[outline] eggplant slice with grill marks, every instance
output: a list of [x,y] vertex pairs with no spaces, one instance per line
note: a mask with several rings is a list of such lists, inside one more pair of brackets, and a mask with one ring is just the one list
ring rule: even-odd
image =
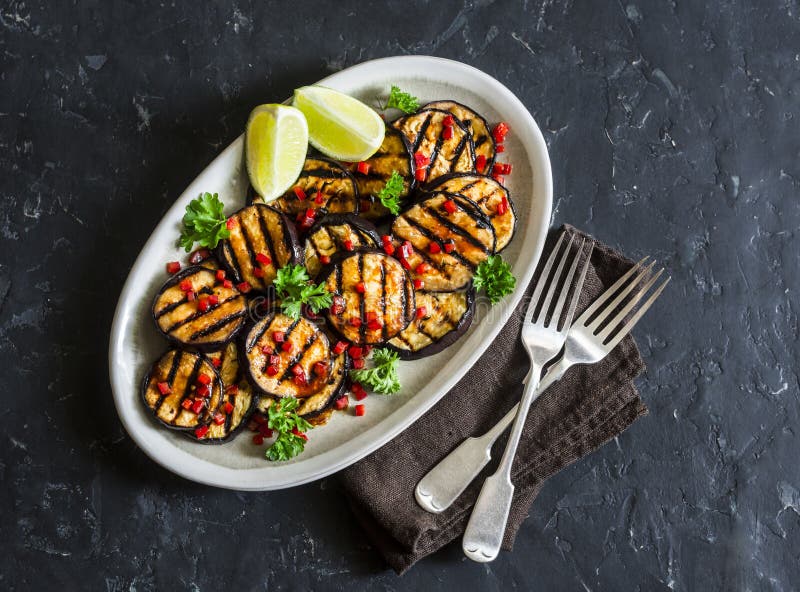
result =
[[[463,123],[449,112],[436,109],[424,109],[413,114],[402,117],[394,122],[393,126],[405,135],[411,145],[411,154],[419,152],[428,157],[430,162],[425,171],[425,176],[420,181],[429,182],[438,177],[457,172],[474,172],[475,155],[472,136]],[[445,120],[449,117],[454,121],[451,126],[445,125]]]
[[[320,156],[308,156],[306,160],[303,169],[294,185],[280,197],[269,204],[277,210],[294,217],[309,209],[320,210],[326,213],[359,213],[359,192],[356,183],[344,166],[337,162]],[[250,196],[252,203],[263,203],[263,198],[254,193]]]
[[494,253],[495,241],[494,229],[486,215],[471,200],[452,194],[438,192],[431,194],[423,195],[421,201],[413,205],[396,218],[392,226],[392,233],[396,242],[396,248],[402,251],[404,242],[408,240],[413,248],[403,259],[413,278],[423,281],[425,291],[454,291],[465,287],[471,280],[478,265]]
[[370,222],[354,215],[344,214],[330,214],[317,221],[309,230],[306,236],[305,249],[305,261],[306,267],[311,277],[315,277],[323,265],[329,263],[331,258],[338,252],[363,248],[376,248],[380,243],[380,236],[375,226]]
[[506,188],[496,180],[488,176],[469,173],[459,173],[438,179],[426,189],[430,191],[442,191],[460,195],[474,202],[489,218],[495,231],[496,239],[495,251],[500,252],[509,244],[514,235],[516,223],[516,216],[514,205]]
[[495,143],[488,124],[485,119],[472,109],[460,103],[448,100],[430,102],[421,109],[438,109],[448,111],[461,121],[470,132],[473,140],[476,158],[482,155],[485,159],[485,164],[481,173],[490,171],[494,162],[496,151]]
[[244,377],[238,358],[238,348],[235,342],[231,342],[223,349],[205,354],[217,369],[224,387],[218,408],[211,416],[208,433],[200,441],[206,443],[219,443],[231,439],[241,428],[245,424],[255,408],[256,397],[251,386]]
[[398,260],[391,257],[382,252],[373,250],[363,250],[351,253],[342,253],[320,272],[319,278],[333,295],[333,303],[328,312],[328,319],[332,328],[343,338],[355,344],[370,345],[382,343],[395,336],[407,326],[415,314],[415,303],[413,285],[408,275]]
[[295,320],[275,310],[251,327],[245,336],[240,353],[252,384],[264,394],[279,397],[293,396],[300,399],[312,396],[324,387],[331,375],[329,338],[313,323],[304,317]]
[[[345,378],[350,364],[348,355],[346,351],[332,358],[332,366],[330,376],[320,390],[314,394],[300,400],[296,413],[308,419],[318,416],[327,410],[330,406],[341,394],[345,384]],[[274,400],[268,397],[262,397],[257,404],[257,410],[266,415],[268,408]]]
[[399,131],[391,127],[387,127],[383,143],[375,154],[365,161],[369,168],[366,174],[358,171],[359,163],[350,163],[346,166],[357,184],[361,202],[359,210],[359,215],[367,219],[379,221],[386,219],[391,213],[381,202],[377,196],[395,170],[403,179],[404,187],[399,196],[401,201],[405,200],[414,186],[415,165],[408,139]]
[[471,325],[474,316],[475,300],[475,291],[471,286],[468,290],[455,292],[434,292],[416,291],[417,310],[424,309],[425,313],[421,318],[415,318],[406,329],[389,341],[388,346],[400,354],[401,358],[409,360],[417,359],[438,353],[451,345],[461,337]]
[[217,281],[215,272],[202,266],[193,266],[185,269],[171,277],[160,289],[154,300],[152,311],[156,324],[163,334],[172,342],[180,345],[206,350],[217,348],[229,341],[238,333],[246,321],[247,305],[245,297],[234,287],[226,288],[222,283]]
[[278,269],[290,263],[300,265],[303,261],[303,256],[294,225],[281,212],[262,204],[255,204],[244,208],[230,217],[230,237],[220,242],[217,248],[217,256],[236,284],[246,282],[254,291],[263,292],[272,284]]
[[223,386],[219,376],[210,360],[198,353],[178,350],[170,350],[154,363],[143,382],[142,397],[145,404],[159,422],[170,428],[180,430],[192,430],[208,425],[214,412],[219,405]]

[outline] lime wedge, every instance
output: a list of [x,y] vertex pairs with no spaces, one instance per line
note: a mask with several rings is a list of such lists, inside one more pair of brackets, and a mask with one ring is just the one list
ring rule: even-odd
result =
[[267,202],[274,200],[288,190],[296,180],[302,170],[308,147],[308,126],[304,114],[294,107],[278,104],[267,104],[256,107],[251,113],[247,123],[245,135],[245,146],[246,166],[250,181],[256,192]]
[[308,121],[309,131],[309,143],[321,152],[335,159],[353,162],[365,160],[375,153],[383,141],[385,133],[385,124],[376,111],[355,98],[331,89],[319,86],[307,86],[295,90],[294,94],[293,105],[302,111]]

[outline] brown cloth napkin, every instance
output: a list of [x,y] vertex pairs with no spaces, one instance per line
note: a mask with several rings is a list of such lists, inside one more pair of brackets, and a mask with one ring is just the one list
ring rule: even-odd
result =
[[[452,506],[440,514],[427,513],[415,501],[414,488],[423,475],[467,437],[485,433],[521,398],[523,380],[529,369],[529,359],[518,338],[527,300],[526,297],[496,339],[461,381],[424,416],[385,446],[341,473],[341,481],[355,515],[385,559],[400,575],[416,562],[462,535],[484,478],[477,478]],[[592,366],[575,366],[538,398],[529,414],[511,474],[515,490],[503,547],[510,551],[517,532],[545,480],[622,432],[647,411],[632,381],[645,369],[633,338],[629,335],[602,361]],[[610,248],[596,241],[577,314],[631,267],[632,262]],[[485,471],[485,477],[493,472],[506,442],[502,437],[493,451],[493,461]],[[544,249],[547,256],[558,233],[552,233]],[[585,235],[571,226],[563,227],[570,233]],[[533,282],[525,294],[532,292]]]

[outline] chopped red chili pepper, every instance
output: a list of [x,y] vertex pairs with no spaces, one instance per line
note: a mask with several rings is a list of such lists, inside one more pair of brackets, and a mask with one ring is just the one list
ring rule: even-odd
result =
[[508,125],[504,122],[499,122],[492,131],[492,136],[496,143],[500,143],[504,142],[506,136],[509,130]]
[[225,413],[229,415],[234,411],[234,405],[230,402],[226,402],[223,407]]
[[253,273],[255,277],[262,278],[266,275],[263,269],[259,267],[253,269]]
[[400,258],[406,258],[410,257],[413,252],[413,247],[410,241],[406,240],[401,244],[400,249]]
[[260,413],[256,413],[255,415],[254,413],[253,419],[260,425],[268,423],[268,419],[267,418],[264,414]]
[[326,265],[330,263],[331,260],[329,255],[320,255],[319,260],[322,265]]
[[308,439],[307,435],[305,433],[301,432],[296,428],[293,428],[292,431],[293,434],[301,438],[305,441],[309,440]]
[[424,288],[424,284],[423,280],[419,279],[414,279],[413,281],[413,285],[416,290],[420,290]]
[[429,268],[429,265],[423,262],[418,265],[415,269],[415,273],[421,275],[427,272]]
[[216,412],[213,416],[213,423],[216,425],[222,425],[226,422],[226,418],[224,414],[220,412]]
[[181,265],[179,261],[175,261],[171,262],[166,263],[166,269],[167,273],[172,274],[176,273],[181,269]]
[[478,173],[483,173],[487,163],[487,159],[485,155],[481,154],[476,157],[475,166]]
[[314,201],[316,205],[322,205],[324,202],[324,196],[322,192],[317,190]]
[[370,311],[366,313],[365,318],[367,321],[373,321],[378,319],[378,317],[377,312],[373,311]]
[[496,152],[499,153],[503,153],[505,152],[505,148],[504,144],[497,144],[496,148]]
[[208,302],[210,306],[217,306],[219,303],[219,299],[218,295],[214,294],[213,294],[208,297]]
[[395,252],[395,246],[390,243],[383,245],[383,249],[386,254],[392,256]]
[[225,279],[222,283],[223,287],[227,289],[231,289],[233,288],[233,284],[231,280]]
[[272,262],[271,258],[262,252],[260,252],[256,255],[256,259],[260,264],[265,265],[270,265]]
[[361,174],[366,175],[369,173],[370,165],[369,163],[363,161],[358,163],[357,167],[357,171]]
[[446,253],[450,253],[454,251],[455,247],[455,245],[454,241],[450,240],[449,240],[444,243],[444,250]]
[[286,341],[281,344],[281,350],[284,352],[291,352],[293,348],[292,343],[288,341]]
[[452,127],[454,124],[454,119],[452,115],[448,114],[443,120],[443,125],[447,127]]
[[411,265],[406,259],[402,258],[399,259],[401,265],[404,269],[409,270],[411,269]]
[[171,389],[170,385],[166,382],[159,382],[157,385],[158,389],[161,394],[162,395],[166,395],[170,393],[171,393]]
[[204,385],[201,385],[195,388],[195,395],[204,398],[209,396],[210,392],[208,387]]
[[274,354],[274,353],[270,355],[269,356],[269,365],[275,366],[277,367],[280,363],[281,359],[279,354]]
[[296,375],[294,376],[299,376],[304,374],[304,370],[302,366],[299,364],[295,364],[291,369],[292,374]]
[[392,241],[391,236],[387,235],[382,235],[381,237],[381,241],[383,245],[391,244]]
[[363,349],[359,346],[355,345],[351,345],[348,351],[349,355],[353,358],[359,358],[363,357]]
[[444,201],[443,206],[447,213],[452,214],[456,212],[458,208],[456,204],[453,200],[448,199]]
[[339,355],[347,349],[347,343],[344,341],[338,341],[334,347],[332,352],[336,355]]
[[326,363],[322,362],[316,362],[313,366],[313,372],[318,376],[322,376],[326,375],[328,367]]
[[372,320],[367,323],[367,328],[372,331],[376,331],[382,329],[383,326],[381,322],[377,320]]
[[428,249],[431,254],[437,254],[441,252],[441,248],[439,244],[435,242],[430,242],[432,243],[429,243]]
[[316,215],[316,210],[310,208],[306,210],[305,215],[306,218],[314,219]]
[[364,404],[360,404],[355,406],[355,415],[358,416],[364,416],[365,414],[365,406]]
[[264,437],[263,436],[259,434],[255,434],[252,439],[254,445],[263,445],[264,441]]
[[307,380],[305,374],[300,374],[302,375],[298,375],[294,376],[293,381],[297,386],[304,386],[307,384]]
[[423,168],[430,164],[429,157],[423,153],[417,150],[414,155],[415,163],[417,168]]
[[339,315],[344,311],[345,307],[345,302],[343,297],[339,295],[334,295],[332,299],[332,304],[330,308],[331,314]]
[[424,306],[422,306],[417,308],[416,313],[416,319],[420,319],[424,318],[427,314],[427,308]]
[[492,178],[496,181],[502,185],[504,185],[505,181],[505,180],[504,176],[495,174],[491,174]]
[[266,370],[267,375],[271,377],[273,377],[278,374],[278,369],[274,366],[268,366]]
[[206,374],[200,373],[197,377],[197,382],[200,384],[208,386],[212,381],[212,378]]
[[442,130],[442,134],[441,134],[443,139],[446,140],[452,139],[453,135],[453,127],[451,126],[445,126]]
[[351,326],[356,327],[360,327],[361,323],[361,319],[357,317],[351,317],[348,322]]
[[209,430],[210,429],[208,425],[204,425],[195,429],[194,433],[196,437],[196,438],[201,439],[205,438]]
[[181,291],[187,292],[193,290],[193,286],[191,280],[189,279],[184,279],[179,283],[179,287]]
[[497,206],[496,209],[496,213],[499,215],[503,215],[506,213],[507,209],[507,205],[501,201]]
[[216,280],[221,282],[225,280],[226,274],[225,270],[221,269],[218,269],[215,274],[215,276]]
[[213,358],[211,359],[212,365],[216,368],[217,368],[221,367],[222,363],[222,360],[219,358]]
[[415,179],[420,182],[426,181],[425,180],[427,175],[426,170],[422,168],[418,168],[415,172]]
[[297,199],[301,201],[305,200],[307,196],[306,195],[305,191],[300,187],[299,186],[295,186],[294,188],[293,186],[293,192],[297,198]]
[[270,355],[274,353],[274,349],[272,346],[268,345],[264,345],[261,349],[262,353],[266,355]]
[[192,302],[195,301],[195,292],[191,291],[187,291],[189,292],[186,292],[186,297],[188,302]]
[[366,286],[365,286],[364,282],[357,282],[355,286],[355,290],[360,294],[364,294],[366,290]]
[[202,410],[205,405],[205,402],[201,399],[195,399],[191,409],[195,414],[199,414]]
[[188,410],[192,407],[193,402],[192,399],[184,399],[181,403],[182,408]]
[[269,438],[273,436],[273,431],[265,423],[258,428],[259,433],[265,438]]
[[365,365],[365,361],[363,358],[359,358],[352,361],[353,367],[355,370],[363,369]]
[[252,286],[246,281],[240,283],[236,286],[239,291],[246,294],[247,293],[252,289]]
[[285,339],[285,333],[280,331],[274,331],[272,334],[272,338],[274,342],[279,343],[283,343]]
[[208,310],[209,306],[209,302],[207,297],[201,297],[198,301],[197,307],[200,312],[205,312]]
[[348,251],[352,251],[353,249],[353,244],[352,240],[348,239],[347,239],[343,241],[343,245],[344,249]]
[[226,226],[228,230],[233,230],[237,225],[238,224],[236,218],[231,217],[226,220]]
[[334,404],[335,409],[342,410],[346,409],[349,405],[349,399],[347,395],[343,395],[337,399]]

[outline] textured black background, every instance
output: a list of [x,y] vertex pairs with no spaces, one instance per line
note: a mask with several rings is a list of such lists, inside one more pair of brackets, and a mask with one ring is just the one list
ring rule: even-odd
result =
[[[125,590],[397,589],[682,590],[789,590],[798,584],[799,519],[797,319],[800,146],[800,8],[796,2],[572,2],[305,2],[171,3],[109,1],[0,3],[0,342],[3,401],[0,425],[0,589]],[[551,152],[555,185],[555,223],[570,222],[635,257],[653,254],[669,268],[674,283],[635,333],[651,370],[639,383],[651,412],[624,435],[547,483],[511,553],[486,566],[470,563],[454,544],[399,579],[385,567],[353,522],[333,479],[273,494],[243,494],[211,489],[180,480],[150,462],[126,436],[113,408],[106,368],[108,334],[116,299],[131,264],[160,216],[197,173],[241,131],[251,106],[288,97],[292,88],[369,58],[417,53],[463,60],[497,77],[522,99],[542,127]]]

